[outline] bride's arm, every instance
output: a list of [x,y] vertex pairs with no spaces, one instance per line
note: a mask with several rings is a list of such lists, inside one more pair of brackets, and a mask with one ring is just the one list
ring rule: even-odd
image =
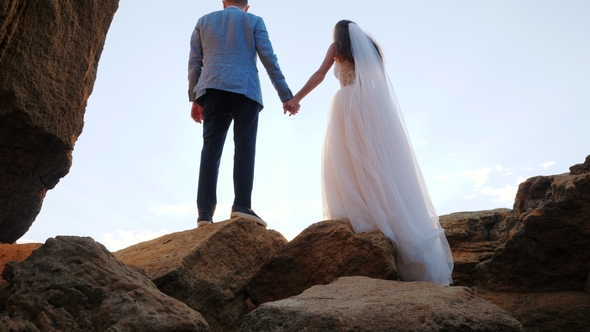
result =
[[298,102],[299,102],[314,89],[324,80],[325,76],[328,71],[332,66],[334,62],[335,53],[336,47],[335,43],[332,43],[329,48],[323,61],[319,69],[313,74],[311,76],[305,85],[301,89],[293,98]]

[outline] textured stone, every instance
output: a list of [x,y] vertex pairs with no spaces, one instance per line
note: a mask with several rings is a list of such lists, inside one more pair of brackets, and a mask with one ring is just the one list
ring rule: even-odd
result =
[[119,2],[118,0],[34,0],[8,0],[0,2],[0,186],[0,243],[13,243],[27,231],[39,212],[46,192],[51,189],[69,172],[74,144],[82,131],[84,114],[87,100],[93,89],[98,64],[108,29]]
[[584,163],[575,165],[570,167],[570,173],[574,175],[578,174],[589,173],[590,173],[590,155],[588,156],[587,156]]
[[[28,244],[0,244],[0,275],[3,271],[6,263],[13,261],[22,261],[29,257],[32,252],[43,244],[37,243],[30,243]],[[6,281],[0,276],[0,287],[6,286]]]
[[234,331],[238,329],[243,318],[248,312],[244,290],[246,285],[261,266],[274,252],[288,242],[280,233],[265,228],[250,220],[239,219],[216,223],[188,231],[167,235],[157,239],[132,246],[115,253],[117,258],[132,267],[143,270],[161,291],[183,302],[203,315],[209,324],[211,331]]
[[381,331],[504,331],[523,331],[521,324],[496,305],[475,297],[469,288],[461,287],[451,287],[423,282],[405,282],[375,279],[364,277],[342,277],[328,285],[315,286],[294,297],[274,302],[265,303],[247,315],[240,330],[242,332],[264,331],[271,332],[287,331],[326,332],[353,331],[358,332]]
[[248,285],[247,292],[254,305],[286,298],[298,294],[312,286],[327,284],[342,276],[364,276],[383,279],[398,279],[394,248],[390,241],[379,231],[355,234],[351,226],[345,223],[336,221],[323,221],[310,226],[294,239],[281,249],[261,267],[259,271]]
[[496,304],[512,315],[513,317],[521,322],[526,331],[544,332],[563,331],[588,331],[590,326],[590,294],[583,292],[528,293],[498,293],[482,292],[476,291],[477,296]]
[[472,212],[460,212],[442,216],[439,219],[442,226],[445,230],[445,234],[450,245],[454,261],[454,268],[452,277],[454,285],[463,286],[474,286],[478,283],[476,279],[476,267],[479,263],[491,258],[497,249],[505,243],[508,237],[506,230],[506,220],[512,211],[508,209],[495,209],[497,210]]
[[494,253],[493,257],[477,266],[477,278],[486,289],[507,292],[543,292],[584,291],[589,270],[588,263],[590,259],[590,172],[585,173],[532,177],[520,185],[515,201],[513,214],[507,218],[506,223],[508,238],[505,244]]
[[181,302],[160,292],[151,281],[141,274],[120,262],[103,246],[89,238],[71,237],[59,237],[49,240],[41,247],[33,252],[24,262],[8,262],[2,276],[10,282],[8,287],[0,291],[0,331],[172,331],[209,331],[207,324],[201,315]]

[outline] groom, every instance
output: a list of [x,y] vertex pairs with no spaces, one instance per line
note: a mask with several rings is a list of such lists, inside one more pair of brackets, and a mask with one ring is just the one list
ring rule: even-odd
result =
[[198,227],[211,224],[217,201],[216,190],[220,160],[224,143],[230,124],[234,120],[234,202],[232,207],[231,218],[241,217],[253,220],[266,228],[267,224],[251,208],[251,196],[253,184],[256,138],[259,113],[263,108],[261,91],[257,68],[257,56],[260,58],[283,104],[284,110],[294,116],[299,109],[288,106],[286,102],[293,97],[279,66],[262,18],[248,13],[248,0],[222,0],[224,10],[213,12],[204,16],[199,19],[192,35],[188,69],[189,89],[189,98],[192,103],[191,117],[198,123],[203,123],[203,140],[197,198],[198,213]]

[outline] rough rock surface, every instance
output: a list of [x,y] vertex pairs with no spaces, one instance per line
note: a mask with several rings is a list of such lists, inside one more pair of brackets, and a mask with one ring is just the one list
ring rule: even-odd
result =
[[376,331],[523,331],[521,324],[496,305],[475,297],[469,289],[464,287],[449,287],[423,282],[405,282],[375,279],[364,277],[343,277],[328,285],[315,286],[294,297],[274,302],[265,303],[247,315],[241,328],[240,332],[267,331],[305,331],[309,332],[320,331],[353,331],[357,332]]
[[570,173],[573,175],[581,174],[586,173],[590,173],[590,155],[588,156],[587,156],[584,163],[575,165],[570,167]]
[[551,176],[541,176],[530,178],[520,185],[516,196],[513,213],[506,221],[508,239],[505,244],[494,253],[493,257],[477,266],[477,278],[485,288],[496,291],[509,292],[543,292],[584,291],[587,287],[590,257],[590,172],[583,172],[590,164],[590,157],[583,166],[578,165],[577,172]]
[[46,192],[57,184],[59,180],[69,172],[74,144],[82,129],[86,102],[93,88],[99,60],[107,32],[114,14],[118,7],[119,0],[59,0],[9,0],[0,2],[0,186],[0,243],[13,243],[27,231],[39,212]]
[[453,285],[474,287],[478,283],[476,279],[476,265],[491,258],[497,249],[505,243],[508,237],[506,230],[506,219],[511,214],[511,210],[507,209],[496,209],[496,210],[472,212],[460,212],[442,216],[439,219],[442,226],[445,230],[445,234],[450,245],[454,261],[454,268],[452,276],[453,280]]
[[10,262],[6,266],[2,276],[10,282],[7,288],[0,290],[0,331],[209,331],[207,324],[201,315],[184,304],[160,292],[151,281],[138,272],[122,264],[103,246],[89,238],[71,237],[59,237],[49,240],[40,248],[36,250],[24,262]]
[[590,331],[590,294],[583,292],[528,293],[498,293],[482,292],[476,291],[476,295],[497,305],[502,308],[516,319],[521,322],[526,331],[544,332],[565,331],[571,332],[576,331]]
[[[37,243],[31,243],[27,244],[0,244],[0,275],[2,273],[7,262],[16,261],[22,261],[29,257],[32,252],[40,247],[43,244]],[[0,282],[0,287],[6,286],[7,282],[0,276]]]
[[364,276],[382,279],[398,279],[394,248],[390,241],[379,231],[355,234],[350,225],[336,221],[323,221],[310,226],[294,239],[281,249],[268,261],[264,265],[248,285],[247,292],[253,303],[257,305],[263,303],[283,299],[298,294],[315,285],[322,285],[327,284],[342,276]]
[[288,242],[280,233],[262,227],[250,220],[239,219],[216,223],[188,231],[167,235],[154,240],[138,244],[115,253],[116,257],[133,268],[142,269],[161,291],[185,303],[202,314],[209,324],[211,331],[233,331],[237,330],[248,311],[244,290],[246,285],[267,258]]

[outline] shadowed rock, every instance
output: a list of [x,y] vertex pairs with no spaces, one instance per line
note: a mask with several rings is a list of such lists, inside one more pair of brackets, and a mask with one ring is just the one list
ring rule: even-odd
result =
[[107,32],[114,14],[118,7],[119,0],[62,0],[58,1],[42,0],[11,0],[0,3],[0,186],[0,243],[13,243],[27,231],[39,213],[46,191],[51,189],[69,172],[74,144],[82,131],[84,114],[87,100],[93,89],[99,60]]
[[255,221],[239,219],[237,220],[220,222],[183,232],[171,234],[115,252],[116,257],[131,267],[143,270],[161,291],[185,303],[202,314],[209,324],[211,331],[236,331],[248,310],[244,290],[245,286],[268,257],[288,242],[280,233],[259,226]]
[[503,246],[508,237],[506,230],[506,220],[512,211],[508,209],[495,209],[497,210],[472,212],[461,212],[440,216],[439,220],[442,226],[445,230],[445,234],[450,245],[454,261],[454,268],[452,276],[453,280],[453,285],[462,286],[474,286],[478,284],[476,277],[476,266],[480,263],[490,259],[499,247]]
[[590,294],[585,292],[566,292],[544,293],[497,293],[476,291],[476,295],[497,305],[521,322],[526,331],[544,332],[565,331],[587,331],[590,326]]
[[398,279],[394,248],[390,241],[379,231],[355,234],[350,225],[336,221],[324,221],[312,225],[281,249],[269,260],[262,266],[260,270],[248,285],[247,292],[253,303],[258,304],[282,299],[298,294],[315,285],[322,285],[327,284],[342,276],[365,276],[383,279]]
[[0,291],[0,331],[171,331],[209,331],[207,324],[201,315],[184,304],[160,292],[151,281],[141,274],[120,262],[103,246],[89,238],[71,237],[59,237],[49,240],[41,247],[33,252],[24,262],[8,262],[2,276],[10,282],[8,287]]
[[530,178],[520,185],[516,196],[513,213],[506,221],[506,226],[508,238],[505,244],[496,251],[492,258],[477,266],[477,278],[485,288],[496,291],[523,292],[540,292],[585,291],[589,271],[590,253],[590,172],[580,172],[549,176],[541,176]]
[[373,279],[365,277],[343,277],[328,285],[312,287],[301,294],[287,299],[263,304],[246,316],[240,332],[269,331],[281,332],[294,331],[305,331],[310,332],[329,331],[333,332],[346,331],[364,332],[375,331],[501,331],[523,331],[521,324],[496,305],[475,297],[467,287],[447,287],[427,282],[407,282]]
[[[39,248],[43,244],[37,243],[31,243],[27,244],[0,244],[0,275],[3,271],[6,263],[13,261],[22,261],[29,257],[34,250]],[[0,276],[0,288],[6,285],[6,281]]]

